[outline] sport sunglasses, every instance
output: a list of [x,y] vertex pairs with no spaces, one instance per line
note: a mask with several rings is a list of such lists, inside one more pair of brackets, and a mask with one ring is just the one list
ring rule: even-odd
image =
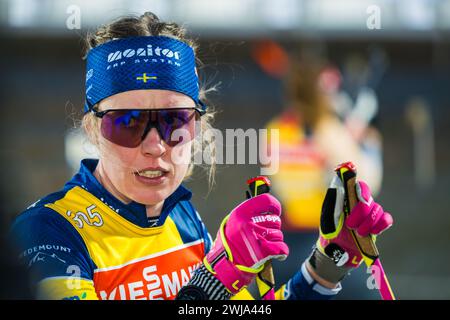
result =
[[[164,142],[168,145],[172,147],[180,143],[192,140],[195,136],[195,124],[206,111],[197,107],[182,107],[180,108],[142,109],[112,109],[101,111],[91,109],[95,116],[102,119],[101,124],[101,132],[104,138],[116,144],[124,147],[133,148],[139,146],[151,129],[155,128]],[[176,137],[172,137],[175,131],[181,129],[183,130],[175,133]]]

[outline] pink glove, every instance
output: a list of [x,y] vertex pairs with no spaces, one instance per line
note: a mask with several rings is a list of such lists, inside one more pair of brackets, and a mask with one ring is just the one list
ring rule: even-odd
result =
[[220,280],[231,293],[235,294],[248,285],[264,267],[264,263],[271,259],[285,260],[289,252],[288,246],[283,241],[283,235],[281,231],[281,205],[275,197],[269,194],[262,194],[247,200],[234,209],[222,222],[213,246],[204,259],[204,266]]
[[365,182],[360,181],[356,183],[356,192],[359,201],[350,213],[344,224],[344,218],[343,207],[345,191],[341,181],[338,177],[334,177],[330,187],[327,192],[323,206],[320,227],[320,236],[317,243],[317,248],[323,253],[334,260],[338,267],[343,266],[355,268],[359,266],[363,259],[348,228],[355,230],[361,236],[371,236],[376,240],[374,235],[378,235],[390,227],[393,223],[393,218],[388,212],[384,212],[382,207],[372,199],[370,189]]

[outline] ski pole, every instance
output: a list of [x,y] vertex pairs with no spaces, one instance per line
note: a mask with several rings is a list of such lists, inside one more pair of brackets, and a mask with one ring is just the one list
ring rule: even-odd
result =
[[[275,300],[275,290],[274,292],[275,282],[271,261],[270,260],[265,263],[264,268],[261,272],[259,272],[256,278],[256,283],[262,300]],[[267,177],[261,176],[257,176],[246,181],[251,192],[247,191],[246,190],[247,198],[250,198],[261,194],[270,192],[270,181]]]
[[[377,285],[377,287],[383,300],[395,300],[395,297],[389,283],[381,263],[378,250],[371,236],[361,237],[353,230],[350,231],[362,255],[364,262],[371,271]],[[357,203],[358,200],[355,187],[356,183],[356,166],[351,162],[347,162],[339,165],[335,168],[335,171],[343,183],[345,190],[344,213],[347,218],[351,211]]]

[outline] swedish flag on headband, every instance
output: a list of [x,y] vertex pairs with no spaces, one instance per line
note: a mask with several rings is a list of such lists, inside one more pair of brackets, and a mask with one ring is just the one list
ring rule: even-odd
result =
[[140,74],[137,74],[136,79],[137,82],[144,83],[154,83],[157,81],[157,77],[156,74],[152,73],[144,73]]

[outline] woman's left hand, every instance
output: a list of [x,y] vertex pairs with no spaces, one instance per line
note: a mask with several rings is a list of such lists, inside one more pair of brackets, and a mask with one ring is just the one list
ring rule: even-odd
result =
[[341,180],[337,177],[335,177],[328,190],[323,204],[320,225],[320,234],[317,244],[317,248],[324,254],[333,260],[338,267],[344,266],[354,268],[358,267],[361,263],[363,258],[350,231],[353,230],[362,237],[371,236],[375,242],[375,236],[380,234],[393,225],[393,218],[388,212],[384,211],[381,205],[373,200],[369,186],[365,182],[361,181],[356,183],[356,190],[358,201],[356,205],[347,217],[344,216],[343,209],[345,190]]

